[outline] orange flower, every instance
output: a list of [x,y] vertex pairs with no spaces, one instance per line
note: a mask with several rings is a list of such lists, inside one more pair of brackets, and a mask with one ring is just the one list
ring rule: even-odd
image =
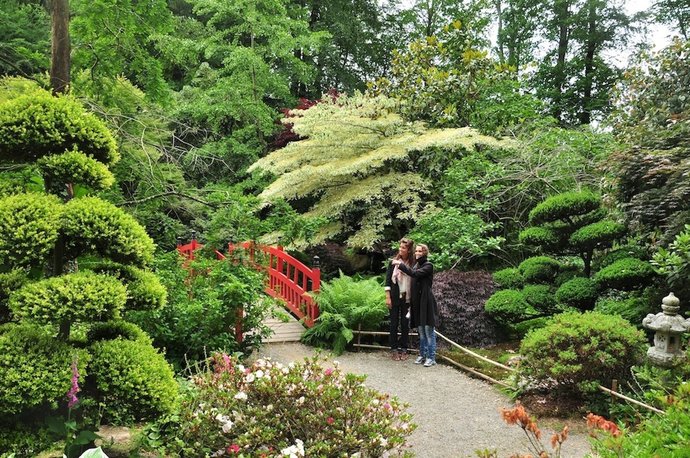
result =
[[551,440],[551,444],[552,448],[557,449],[555,448],[560,447],[561,444],[567,440],[569,431],[569,427],[567,425],[562,429],[561,433],[556,433],[552,436]]
[[620,436],[622,434],[620,430],[616,424],[598,415],[592,414],[594,413],[589,413],[586,418],[588,427],[600,429],[609,433],[615,438]]

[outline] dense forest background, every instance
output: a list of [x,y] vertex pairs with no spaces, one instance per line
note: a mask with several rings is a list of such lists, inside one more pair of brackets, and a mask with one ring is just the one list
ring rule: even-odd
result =
[[[114,168],[117,185],[100,195],[138,218],[161,249],[168,250],[195,231],[203,241],[219,246],[233,240],[260,239],[298,249],[318,246],[331,259],[350,258],[337,267],[367,267],[355,254],[384,253],[404,233],[429,241],[443,267],[485,263],[489,252],[493,263],[514,264],[523,254],[517,235],[527,224],[527,211],[546,197],[567,190],[588,188],[603,192],[609,205],[637,223],[640,237],[669,241],[682,229],[684,220],[668,219],[682,208],[674,204],[647,216],[621,178],[630,159],[665,134],[656,129],[646,105],[653,96],[663,100],[664,60],[683,53],[690,11],[688,2],[664,0],[632,15],[621,0],[482,0],[478,1],[270,0],[151,0],[42,1],[0,0],[0,71],[5,77],[0,99],[37,87],[70,93],[103,119],[116,135],[122,159]],[[3,194],[31,184],[31,171],[12,161],[11,155],[2,158]],[[649,29],[662,27],[677,38],[665,57],[651,54],[654,44],[646,39]],[[671,95],[679,106],[659,107],[660,112],[682,113],[686,103],[683,88]]]

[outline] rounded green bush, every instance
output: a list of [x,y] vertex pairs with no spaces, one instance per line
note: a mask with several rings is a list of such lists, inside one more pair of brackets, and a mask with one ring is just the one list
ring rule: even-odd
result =
[[553,384],[555,390],[566,392],[578,391],[585,393],[597,391],[597,385],[610,386],[612,378],[623,381],[629,378],[629,368],[641,360],[645,352],[646,342],[644,334],[622,318],[594,312],[568,312],[554,316],[546,327],[530,332],[521,343],[520,353],[525,359],[520,368],[522,375],[538,383]]
[[30,93],[0,104],[0,160],[23,162],[32,162],[41,157],[76,149],[105,164],[114,164],[119,158],[115,140],[103,121],[93,114],[86,111],[78,101],[68,96],[55,97],[45,90],[36,90]]
[[487,301],[485,305],[485,311],[490,315],[498,322],[505,325],[513,324],[535,316],[537,312],[525,299],[521,291],[509,289],[497,291]]
[[545,327],[550,321],[550,317],[543,317],[532,318],[515,324],[510,326],[511,333],[517,338],[521,338],[531,331]]
[[597,300],[599,293],[598,285],[592,279],[581,277],[577,277],[562,284],[556,292],[556,299],[561,303],[582,310],[591,310]]
[[0,323],[6,322],[10,320],[10,310],[7,303],[8,299],[12,292],[18,290],[27,280],[27,276],[25,272],[21,270],[14,270],[0,274]]
[[162,355],[146,342],[120,339],[95,342],[91,347],[92,359],[90,374],[96,387],[96,399],[103,407],[103,421],[113,424],[122,424],[152,420],[173,411],[179,388],[173,377],[173,371]]
[[57,408],[59,403],[63,401],[71,385],[71,366],[73,358],[77,357],[81,384],[90,355],[83,350],[77,349],[49,334],[43,329],[24,324],[20,325],[6,324],[0,332],[0,416],[17,414],[35,408]]
[[125,307],[128,310],[148,310],[159,309],[165,305],[167,297],[167,291],[156,274],[133,266],[126,266],[121,264],[109,262],[104,262],[91,267],[93,271],[113,276],[117,278],[123,282],[127,289],[127,301]]
[[529,304],[534,307],[538,311],[547,314],[551,314],[557,311],[557,303],[554,292],[554,289],[548,285],[525,285],[522,291],[523,296],[527,302]]
[[55,441],[55,434],[51,432],[44,422],[39,419],[32,419],[24,421],[13,416],[0,419],[0,457],[4,458],[13,456],[20,457],[34,457],[39,456],[41,452],[49,448]]
[[87,338],[88,342],[94,342],[106,340],[113,340],[120,338],[127,340],[138,341],[149,344],[152,342],[150,337],[138,326],[132,323],[122,320],[115,320],[106,322],[97,322],[91,325],[87,333]]
[[52,155],[44,157],[38,160],[37,164],[46,182],[52,183],[55,185],[63,185],[67,183],[81,184],[97,191],[109,188],[114,182],[114,176],[108,169],[106,165],[78,151],[70,151],[62,154]]
[[559,194],[548,198],[531,210],[529,214],[529,222],[534,225],[558,221],[569,217],[583,215],[596,210],[601,206],[601,198],[591,192],[585,191],[583,192],[571,192]]
[[517,268],[506,268],[501,270],[497,271],[492,274],[494,282],[501,288],[506,289],[517,289],[522,287],[524,283],[522,276]]
[[594,306],[594,310],[601,313],[609,315],[620,316],[629,322],[634,325],[639,326],[647,314],[658,312],[657,304],[650,303],[646,300],[640,297],[629,297],[624,299],[604,298],[599,299]]
[[56,197],[42,194],[20,194],[0,199],[0,264],[12,268],[30,267],[42,264],[53,249],[58,236],[62,207],[60,202]]
[[550,247],[558,245],[560,239],[557,233],[553,230],[549,228],[536,226],[537,227],[530,227],[520,232],[519,237],[520,243],[530,246],[539,247]]
[[648,254],[644,246],[636,245],[627,245],[611,250],[602,256],[595,258],[592,264],[593,269],[596,271],[600,270],[610,265],[619,260],[629,258],[634,258],[642,260],[648,259]]
[[114,261],[126,264],[132,263],[140,265],[146,265],[152,261],[155,247],[152,240],[146,233],[144,229],[133,217],[114,205],[95,197],[86,197],[72,200],[65,205],[62,217],[62,230],[67,239],[66,251],[72,259],[84,253],[95,252]]
[[556,260],[550,257],[544,256],[539,256],[526,259],[518,266],[518,268],[526,284],[535,283],[552,283],[560,268],[560,263]]
[[633,258],[625,258],[619,260],[597,272],[594,276],[594,280],[603,288],[607,288],[623,290],[628,290],[639,289],[650,284],[656,275],[652,267],[648,262]]
[[45,324],[81,321],[88,322],[96,320],[106,320],[119,316],[119,311],[125,306],[127,290],[120,281],[112,277],[85,271],[46,279],[25,285],[10,296],[9,305],[16,318],[30,320],[37,323]]
[[624,236],[626,231],[626,227],[618,222],[608,220],[604,220],[590,224],[579,229],[571,235],[569,240],[571,245],[577,248],[585,250],[610,246],[612,242]]

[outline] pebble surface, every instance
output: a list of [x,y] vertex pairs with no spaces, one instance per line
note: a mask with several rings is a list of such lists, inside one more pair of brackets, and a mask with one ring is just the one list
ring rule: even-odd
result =
[[[500,458],[530,453],[529,443],[523,431],[517,426],[508,426],[501,418],[499,409],[513,407],[513,401],[488,383],[471,378],[455,368],[441,364],[428,368],[413,364],[414,356],[405,361],[393,361],[386,352],[370,352],[348,352],[336,357],[323,353],[322,357],[338,361],[344,371],[367,375],[366,385],[379,391],[390,394],[409,404],[408,411],[414,415],[413,420],[418,426],[409,438],[408,443],[411,451],[418,457],[427,458],[476,457],[476,450],[496,450]],[[298,343],[272,343],[264,346],[256,357],[269,357],[275,361],[286,363],[314,355],[315,349]],[[571,432],[561,451],[561,458],[583,458],[591,452],[586,434]],[[544,429],[542,440],[550,453],[549,441],[553,431]]]

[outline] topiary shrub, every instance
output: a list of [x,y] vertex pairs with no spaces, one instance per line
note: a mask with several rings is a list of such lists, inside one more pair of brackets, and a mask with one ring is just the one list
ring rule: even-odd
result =
[[597,284],[592,279],[581,277],[577,277],[562,284],[556,292],[556,298],[558,302],[582,310],[591,310],[594,306],[599,294],[599,289]]
[[91,369],[89,377],[91,384],[97,389],[93,396],[102,409],[103,421],[112,424],[126,424],[138,421],[147,421],[172,412],[179,389],[173,377],[173,371],[162,355],[146,342],[120,339],[95,342],[90,348],[92,355]]
[[531,332],[522,340],[520,352],[524,359],[520,369],[521,375],[538,383],[548,385],[554,390],[570,394],[595,392],[599,384],[609,387],[612,379],[625,380],[629,378],[629,368],[640,360],[644,354],[646,341],[644,334],[622,318],[594,312],[567,312],[553,317],[550,323],[543,328]]
[[114,183],[114,176],[109,170],[106,165],[76,150],[61,154],[57,154],[44,157],[38,160],[37,164],[47,183],[57,183],[62,186],[65,183],[77,183],[88,187],[96,191],[107,189]]
[[655,304],[642,297],[633,296],[625,298],[600,298],[596,303],[594,307],[595,311],[608,315],[619,316],[623,318],[635,326],[639,327],[648,313],[658,313],[658,308]]
[[132,217],[119,208],[110,203],[97,198],[84,197],[69,201],[64,207],[61,226],[63,234],[68,239],[66,249],[68,256],[73,259],[85,253],[93,252],[117,262],[128,264],[146,265],[152,261],[155,248],[154,244],[141,225]]
[[61,208],[60,201],[54,196],[35,194],[20,194],[0,199],[0,264],[13,268],[29,267],[42,262],[49,254],[53,248],[58,236]]
[[86,112],[78,101],[68,96],[54,97],[47,91],[38,89],[29,94],[17,97],[0,105],[0,160],[23,162],[30,162],[47,155],[58,154],[76,148],[106,165],[116,163],[119,156],[114,138],[103,122],[96,115]]
[[546,199],[531,210],[529,214],[529,222],[534,225],[550,222],[570,217],[574,215],[584,215],[600,208],[601,202],[601,197],[587,191],[583,192],[575,192],[563,193]]
[[56,409],[60,401],[64,399],[71,385],[71,366],[73,358],[77,358],[81,382],[90,357],[86,351],[77,349],[66,343],[57,340],[43,329],[27,325],[4,324],[0,329],[0,417],[10,416],[34,409],[43,408]]
[[527,303],[534,307],[538,311],[544,314],[554,314],[557,310],[557,302],[555,297],[554,290],[550,285],[526,285],[522,290],[522,294]]
[[551,283],[557,274],[561,264],[555,259],[545,256],[538,256],[525,259],[518,267],[519,271],[526,283]]
[[127,266],[116,263],[108,263],[104,262],[89,266],[90,269],[98,273],[106,274],[117,278],[123,282],[127,290],[127,301],[124,307],[128,310],[151,310],[160,308],[165,305],[167,297],[167,291],[156,274],[133,266]]
[[482,347],[494,345],[502,340],[503,332],[495,321],[485,312],[484,307],[487,300],[495,290],[491,274],[482,271],[462,272],[455,270],[450,270],[434,274],[433,291],[437,300],[440,322],[437,326],[439,331],[454,341],[461,344],[476,347]]
[[193,378],[193,389],[185,393],[177,416],[159,426],[166,449],[158,451],[167,456],[208,456],[220,450],[251,456],[303,456],[312,457],[359,456],[375,457],[400,455],[404,449],[406,438],[415,428],[401,403],[396,399],[367,387],[364,383],[365,377],[352,374],[343,374],[337,365],[333,368],[323,368],[315,358],[293,363],[287,366],[260,359],[246,369],[228,355],[214,355],[213,370]]
[[87,341],[91,343],[104,340],[114,340],[120,338],[126,340],[139,341],[151,344],[151,338],[138,326],[129,322],[121,320],[104,322],[96,322],[91,325],[87,333]]
[[626,232],[626,227],[618,222],[607,220],[603,220],[585,226],[578,229],[570,236],[569,241],[572,246],[582,251],[594,249],[601,246],[605,247],[609,245],[614,241],[624,236]]
[[518,268],[506,268],[501,270],[500,270],[493,273],[493,280],[500,288],[505,289],[517,289],[521,288],[524,284],[524,280]]
[[11,293],[21,288],[21,287],[27,280],[27,276],[25,272],[21,270],[13,270],[4,273],[0,273],[0,324],[11,320],[11,312],[8,305],[8,299]]
[[599,284],[601,288],[608,288],[628,291],[626,290],[640,289],[650,284],[656,275],[652,267],[648,262],[633,258],[626,258],[619,260],[597,272],[594,276],[594,280]]
[[560,242],[559,234],[554,230],[550,228],[536,226],[534,227],[530,227],[520,232],[519,237],[519,242],[526,245],[533,246],[540,246],[547,248],[557,246]]
[[15,317],[43,324],[82,321],[105,320],[119,316],[119,312],[125,304],[127,296],[126,288],[116,278],[85,271],[42,280],[27,284],[13,294],[9,301],[9,305]]
[[640,245],[623,245],[623,246],[610,250],[602,256],[595,258],[593,262],[593,268],[597,271],[602,269],[610,265],[619,260],[629,258],[634,258],[642,260],[647,260],[649,257],[645,247]]
[[510,290],[501,290],[493,294],[487,301],[485,305],[485,310],[487,314],[503,325],[511,325],[527,319],[535,317],[538,313],[525,299],[521,291],[508,289]]

